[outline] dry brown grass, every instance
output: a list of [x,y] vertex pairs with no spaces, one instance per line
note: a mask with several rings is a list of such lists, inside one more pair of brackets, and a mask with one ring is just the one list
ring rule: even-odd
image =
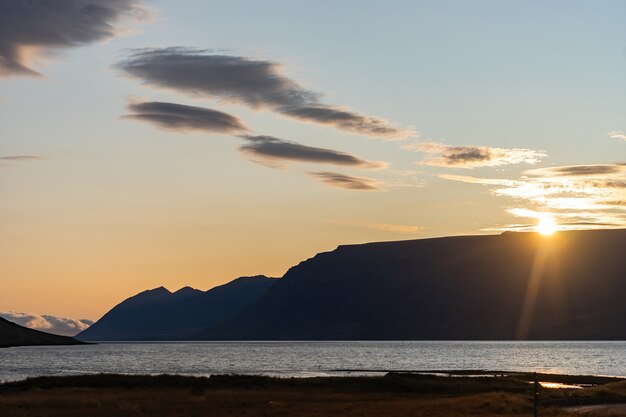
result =
[[[49,389],[34,388],[19,392],[6,392],[0,395],[0,417],[7,417],[118,417],[163,417],[167,416],[228,417],[236,416],[247,417],[292,417],[296,416],[309,417],[335,416],[356,417],[408,416],[413,417],[459,417],[532,416],[531,401],[526,395],[496,392],[452,397],[444,397],[431,394],[418,394],[393,392],[381,393],[361,393],[331,392],[316,388],[285,389],[281,388],[251,389],[242,388],[226,389],[154,388],[79,388],[61,387]],[[542,411],[541,415],[548,417],[571,417],[577,415],[562,410],[551,409]]]
[[[522,374],[487,378],[441,377],[391,372],[383,377],[284,379],[255,376],[217,375],[209,378],[200,378],[171,375],[152,376],[103,374],[61,377],[43,377],[12,383],[0,384],[0,417],[164,417],[168,416],[229,417],[233,416],[252,417],[314,417],[331,416],[354,417],[392,417],[396,416],[419,417],[484,417],[533,416],[532,385]],[[626,393],[626,381],[616,382],[612,380],[589,379],[603,385],[582,390],[554,390],[542,389],[541,397],[545,404],[552,402],[553,407],[540,409],[540,417],[576,417],[576,413],[557,408],[556,405],[596,404]],[[587,377],[549,376],[553,378],[575,378],[585,384]],[[592,416],[612,416],[621,414],[606,412]]]

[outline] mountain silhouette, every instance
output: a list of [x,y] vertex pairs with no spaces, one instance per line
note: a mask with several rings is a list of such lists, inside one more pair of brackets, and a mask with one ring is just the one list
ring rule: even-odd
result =
[[146,340],[168,340],[184,339],[200,330],[213,327],[221,323],[254,301],[266,291],[277,279],[262,276],[242,277],[204,292],[190,287],[185,287],[173,293],[163,287],[142,292],[121,302],[90,327],[75,337],[81,340],[100,341],[115,340],[119,341]]
[[408,340],[449,339],[482,340],[540,339],[545,340],[626,340],[626,230],[563,231],[551,236],[509,232],[498,235],[464,236],[340,246],[332,252],[322,253],[293,267],[260,298],[220,325],[191,335],[195,340]]
[[0,348],[6,347],[29,346],[60,345],[72,345],[85,344],[70,337],[55,335],[27,328],[14,323],[0,317]]

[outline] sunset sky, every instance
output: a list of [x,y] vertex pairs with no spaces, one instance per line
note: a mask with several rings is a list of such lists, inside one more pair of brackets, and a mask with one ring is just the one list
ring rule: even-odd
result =
[[555,1],[551,2],[453,1],[342,2],[71,0],[45,2],[0,0],[0,311],[96,319],[121,300],[140,291],[164,285],[172,291],[186,285],[204,290],[244,275],[282,276],[291,265],[341,244],[534,229],[542,219],[552,218],[559,228],[626,228],[626,3],[622,1]]

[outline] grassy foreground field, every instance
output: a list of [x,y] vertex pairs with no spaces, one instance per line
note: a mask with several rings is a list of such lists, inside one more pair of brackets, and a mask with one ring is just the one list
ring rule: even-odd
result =
[[[533,416],[532,387],[522,375],[509,375],[483,378],[441,377],[424,375],[391,373],[381,377],[355,377],[292,379],[282,379],[254,376],[215,376],[208,378],[199,378],[167,375],[152,376],[93,375],[65,377],[44,377],[0,385],[0,417],[71,417],[76,416],[105,417],[122,416],[126,417],[205,416],[210,417],[255,416],[357,416],[361,417],[400,416],[460,417],[483,416]],[[598,386],[581,390],[542,389],[542,397],[547,401],[598,402],[626,394],[626,382],[613,382],[609,379],[592,379]],[[580,415],[554,405],[540,409],[540,416],[563,417]],[[603,416],[616,415],[604,412]]]

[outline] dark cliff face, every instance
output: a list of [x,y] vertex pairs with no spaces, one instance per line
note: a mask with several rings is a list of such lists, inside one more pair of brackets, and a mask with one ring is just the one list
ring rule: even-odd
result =
[[60,336],[47,333],[23,327],[0,317],[0,348],[5,347],[30,346],[59,345],[74,345],[83,344],[83,342],[78,341],[70,337]]
[[228,283],[205,292],[186,287],[173,293],[162,287],[140,293],[121,302],[90,327],[76,336],[81,340],[128,340],[153,340],[184,339],[187,333],[209,328],[222,322],[258,298],[274,283],[275,279],[260,276],[239,278]]
[[297,340],[450,339],[626,339],[626,230],[560,232],[548,238],[531,233],[507,233],[497,236],[472,236],[341,246],[334,251],[320,254],[294,267],[257,301],[222,325],[196,334],[197,339]]

